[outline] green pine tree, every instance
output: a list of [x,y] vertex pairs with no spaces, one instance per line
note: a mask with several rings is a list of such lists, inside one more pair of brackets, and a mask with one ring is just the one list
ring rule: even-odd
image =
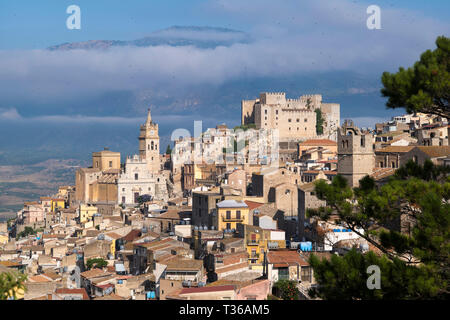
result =
[[[429,162],[420,166],[411,161],[399,170],[386,184],[379,186],[368,176],[362,179],[359,188],[349,188],[346,179],[338,174],[329,185],[324,180],[317,181],[315,190],[318,198],[326,201],[327,206],[316,210],[308,210],[308,215],[327,220],[332,214],[337,216],[339,222],[366,240],[381,252],[381,256],[377,256],[371,252],[364,254],[353,251],[341,257],[334,255],[330,261],[321,260],[313,256],[309,259],[319,286],[310,292],[311,295],[327,299],[343,298],[348,299],[449,299],[450,250],[450,167],[438,167]],[[381,272],[381,289],[370,290],[365,282],[369,276],[366,271],[369,265],[379,265]],[[392,228],[387,228],[392,222],[398,220],[400,216],[409,217],[414,223],[409,233],[401,233]]]
[[420,112],[437,115],[450,119],[449,95],[450,97],[450,39],[444,36],[439,36],[436,41],[437,48],[434,51],[428,50],[421,55],[420,60],[415,63],[414,66],[407,69],[401,67],[397,73],[384,72],[382,76],[382,82],[385,87],[380,90],[383,96],[388,97],[387,108],[405,108],[408,113],[413,113]]

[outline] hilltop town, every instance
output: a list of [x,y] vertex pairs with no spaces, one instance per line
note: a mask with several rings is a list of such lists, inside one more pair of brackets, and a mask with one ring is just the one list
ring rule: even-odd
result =
[[[350,120],[341,121],[339,103],[325,103],[319,94],[290,99],[283,93],[262,92],[255,100],[243,100],[241,104],[241,125],[231,129],[222,123],[191,136],[180,131],[173,134],[173,146],[166,151],[160,144],[158,124],[153,120],[150,109],[140,128],[135,154],[122,158],[120,151],[107,149],[92,151],[92,166],[75,171],[75,185],[59,187],[57,193],[26,203],[15,218],[0,224],[0,272],[17,269],[27,276],[26,289],[17,293],[17,298],[28,300],[252,300],[279,299],[276,283],[280,280],[294,280],[301,299],[310,299],[309,290],[318,284],[308,258],[313,253],[327,260],[334,254],[342,255],[352,248],[362,252],[378,252],[376,247],[334,218],[324,220],[307,215],[308,209],[316,209],[327,205],[315,193],[315,182],[321,180],[330,183],[337,174],[343,176],[351,187],[358,187],[361,179],[370,175],[378,186],[386,183],[396,170],[411,160],[422,166],[427,159],[436,165],[450,165],[450,128],[448,120],[439,116],[419,113],[397,116],[372,128],[359,128]],[[391,228],[403,233],[410,232],[412,222],[406,219]]]

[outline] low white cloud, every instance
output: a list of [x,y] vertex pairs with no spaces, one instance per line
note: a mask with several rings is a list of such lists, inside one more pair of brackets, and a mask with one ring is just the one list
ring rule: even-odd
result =
[[21,119],[21,117],[16,108],[10,108],[8,109],[0,108],[0,120],[17,120]]
[[[415,12],[382,8],[382,30],[367,30],[365,21],[367,17],[364,5],[345,0],[331,2],[319,0],[311,1],[261,1],[222,0],[206,2],[205,10],[238,21],[245,21],[251,25],[249,32],[254,40],[250,43],[236,43],[230,46],[221,46],[211,49],[203,49],[190,46],[118,47],[107,50],[74,50],[64,51],[30,50],[0,51],[0,105],[5,105],[5,101],[21,101],[25,104],[60,102],[64,109],[64,101],[87,96],[96,96],[113,91],[131,91],[137,93],[144,91],[162,92],[168,96],[177,95],[181,90],[188,91],[191,86],[217,86],[231,81],[261,77],[280,78],[314,73],[319,77],[325,71],[347,71],[369,74],[378,78],[384,70],[392,70],[398,67],[411,65],[424,50],[432,47],[436,36],[448,33],[450,24],[432,20]],[[353,84],[347,93],[360,95],[370,89],[359,89],[359,84]],[[212,39],[217,33],[200,32],[196,37]],[[161,35],[172,36],[170,31],[163,31]],[[195,37],[195,31],[187,31],[191,37]],[[225,32],[220,37],[228,37]]]

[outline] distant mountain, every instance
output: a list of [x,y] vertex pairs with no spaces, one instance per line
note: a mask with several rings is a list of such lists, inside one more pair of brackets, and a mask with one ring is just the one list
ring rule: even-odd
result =
[[129,41],[113,40],[93,40],[81,42],[65,43],[49,47],[48,50],[66,50],[81,49],[90,50],[107,49],[112,47],[129,46],[145,47],[166,45],[169,46],[194,46],[200,48],[214,48],[220,46],[229,46],[235,43],[249,43],[250,39],[249,35],[241,31],[224,28],[213,27],[181,26],[174,26],[166,29],[156,31],[145,37],[138,39]]

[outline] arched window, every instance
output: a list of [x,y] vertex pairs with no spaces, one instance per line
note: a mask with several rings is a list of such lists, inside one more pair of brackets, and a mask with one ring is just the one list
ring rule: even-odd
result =
[[151,150],[154,150],[154,143],[152,140],[151,145]]

